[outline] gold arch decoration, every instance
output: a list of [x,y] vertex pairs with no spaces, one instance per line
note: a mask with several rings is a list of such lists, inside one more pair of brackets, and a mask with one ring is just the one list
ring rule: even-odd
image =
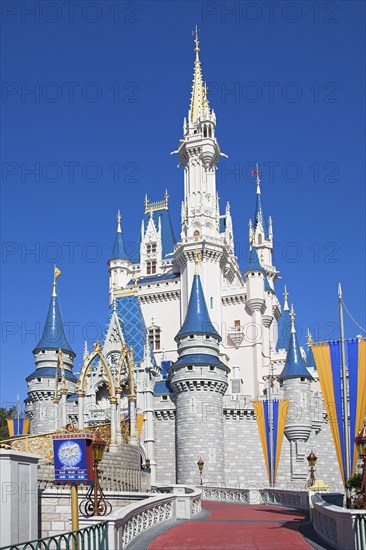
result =
[[95,342],[92,353],[86,357],[83,365],[78,383],[78,392],[85,392],[86,386],[86,376],[90,368],[93,361],[98,357],[103,367],[103,370],[107,378],[108,382],[108,390],[110,399],[116,399],[116,390],[114,381],[108,366],[105,358],[102,352],[102,347],[99,342]]

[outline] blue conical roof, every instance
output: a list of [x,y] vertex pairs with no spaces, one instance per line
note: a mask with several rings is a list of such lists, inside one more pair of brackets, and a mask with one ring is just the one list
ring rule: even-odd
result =
[[199,275],[194,275],[190,297],[187,311],[184,323],[175,338],[176,340],[185,335],[192,334],[205,334],[210,335],[221,340],[221,338],[211,322],[206,304],[202,287]]
[[282,380],[290,379],[295,378],[307,378],[313,380],[310,374],[306,368],[301,354],[300,349],[297,338],[296,332],[292,331],[290,335],[289,347],[288,348],[285,365],[282,372],[279,377],[281,381]]
[[315,361],[313,354],[312,347],[310,346],[308,346],[306,353],[306,364],[307,368],[314,368],[315,370],[317,369]]
[[53,349],[57,350],[61,348],[64,351],[70,352],[75,355],[66,337],[57,296],[53,295],[51,298],[46,321],[40,341],[33,352],[35,352],[41,349]]
[[121,232],[117,232],[113,248],[112,255],[111,259],[127,259],[127,255],[124,244],[123,237]]
[[263,271],[263,269],[260,263],[258,255],[257,250],[254,246],[251,250],[250,254],[249,263],[247,268],[245,272],[254,271]]
[[261,224],[265,235],[266,238],[270,237],[269,236],[269,230],[267,221],[264,215],[263,207],[261,199],[261,195],[260,191],[258,192],[257,193],[256,202],[256,206],[254,222],[254,230],[260,221]]
[[276,346],[276,351],[279,351],[281,349],[287,350],[289,345],[291,328],[291,322],[290,313],[288,309],[284,309],[278,324],[278,338]]

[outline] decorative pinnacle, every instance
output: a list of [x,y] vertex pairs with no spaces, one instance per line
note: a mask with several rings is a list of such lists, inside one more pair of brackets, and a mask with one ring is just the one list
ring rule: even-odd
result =
[[342,287],[340,282],[339,281],[338,288],[338,298],[341,302],[342,298]]
[[117,233],[122,233],[121,226],[121,217],[120,210],[118,210],[117,215]]
[[307,336],[307,345],[310,347],[312,344],[312,336],[309,328],[308,327]]
[[256,164],[256,173],[257,189],[257,194],[261,194],[260,183],[261,182],[259,172],[259,166],[257,162]]
[[283,295],[284,297],[284,305],[283,309],[284,311],[288,311],[289,310],[288,301],[288,297],[289,293],[287,292],[287,288],[285,284]]
[[294,334],[296,333],[295,322],[295,318],[296,314],[295,313],[293,303],[291,306],[290,316],[291,320],[291,333]]
[[54,265],[54,275],[53,284],[52,297],[57,297],[56,288],[56,282],[57,278],[61,275],[61,271]]
[[88,356],[88,343],[86,339],[84,342],[84,343],[83,360],[85,361]]
[[195,31],[195,48],[194,50],[196,54],[196,58],[198,58],[198,55],[200,51],[199,44],[198,32],[198,28],[196,24]]

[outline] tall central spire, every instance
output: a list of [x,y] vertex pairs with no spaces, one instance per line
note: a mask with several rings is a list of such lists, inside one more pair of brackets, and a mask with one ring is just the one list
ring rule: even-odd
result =
[[189,115],[189,122],[193,124],[197,123],[199,118],[209,113],[209,107],[207,95],[207,87],[203,80],[202,75],[201,63],[200,61],[199,54],[200,50],[199,45],[198,30],[196,25],[195,34],[195,46],[194,50],[196,55],[194,66],[194,73],[192,91]]

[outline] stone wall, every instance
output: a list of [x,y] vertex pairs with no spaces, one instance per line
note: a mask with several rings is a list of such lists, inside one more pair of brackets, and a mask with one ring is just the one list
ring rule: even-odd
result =
[[158,411],[155,411],[154,418],[155,451],[156,471],[156,479],[157,483],[165,483],[172,484],[176,483],[176,444],[175,433],[176,429],[175,424],[175,411],[172,409],[162,409]]

